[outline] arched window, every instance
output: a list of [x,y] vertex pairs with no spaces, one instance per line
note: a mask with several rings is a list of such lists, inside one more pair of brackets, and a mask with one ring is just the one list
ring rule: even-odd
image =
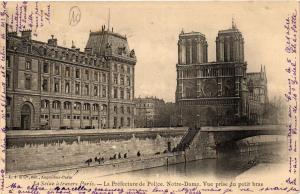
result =
[[64,101],[64,109],[69,110],[71,109],[71,102],[66,101],[65,103]]
[[41,103],[41,108],[48,108],[49,106],[49,101],[47,100],[42,100]]
[[102,104],[101,109],[102,112],[107,112],[107,105],[106,104]]
[[59,109],[60,107],[60,102],[58,101],[53,101],[52,108],[55,109]]
[[83,110],[90,110],[90,104],[86,103],[84,103],[83,108]]
[[97,104],[93,104],[93,111],[98,111],[99,109],[99,105]]
[[75,102],[74,105],[74,110],[80,110],[81,108],[81,103],[79,102]]
[[71,83],[67,82],[65,84],[65,93],[70,93],[70,84]]

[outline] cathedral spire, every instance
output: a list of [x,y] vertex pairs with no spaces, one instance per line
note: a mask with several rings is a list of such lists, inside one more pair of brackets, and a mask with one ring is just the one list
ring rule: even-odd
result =
[[234,17],[232,17],[232,29],[236,29],[236,25],[234,19]]
[[109,7],[108,18],[108,30],[107,31],[111,30],[110,29],[110,9]]

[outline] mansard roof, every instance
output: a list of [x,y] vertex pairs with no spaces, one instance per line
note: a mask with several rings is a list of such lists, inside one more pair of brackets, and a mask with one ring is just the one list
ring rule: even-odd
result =
[[131,61],[136,62],[136,58],[135,55],[134,50],[130,50],[126,36],[123,36],[119,34],[102,28],[102,31],[90,32],[89,38],[85,49],[90,52],[97,55],[98,56],[114,56],[114,57],[126,59]]

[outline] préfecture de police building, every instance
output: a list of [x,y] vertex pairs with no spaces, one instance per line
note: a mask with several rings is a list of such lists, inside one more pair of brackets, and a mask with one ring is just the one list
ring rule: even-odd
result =
[[114,32],[103,25],[101,30],[94,32],[90,32],[88,41],[85,48],[84,52],[77,48],[73,44],[71,48],[67,48],[57,45],[57,40],[53,35],[47,42],[43,42],[32,40],[31,31],[25,30],[19,35],[15,32],[7,32],[7,38],[6,78],[7,86],[7,105],[6,109],[7,113],[6,126],[10,129],[69,129],[92,128],[98,129],[109,128],[127,128],[135,126],[133,117],[134,111],[134,69],[136,62],[134,50],[130,50],[126,37]]

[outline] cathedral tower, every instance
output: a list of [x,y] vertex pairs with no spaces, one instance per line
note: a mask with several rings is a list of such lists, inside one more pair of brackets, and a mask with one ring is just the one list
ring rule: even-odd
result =
[[233,20],[231,29],[226,30],[222,30],[218,32],[218,35],[216,39],[216,58],[217,62],[244,62],[244,40],[241,33],[236,27],[236,26]]
[[178,64],[182,65],[205,63],[207,62],[207,47],[208,45],[205,36],[199,32],[196,32],[184,33],[183,30],[179,36],[178,47]]

